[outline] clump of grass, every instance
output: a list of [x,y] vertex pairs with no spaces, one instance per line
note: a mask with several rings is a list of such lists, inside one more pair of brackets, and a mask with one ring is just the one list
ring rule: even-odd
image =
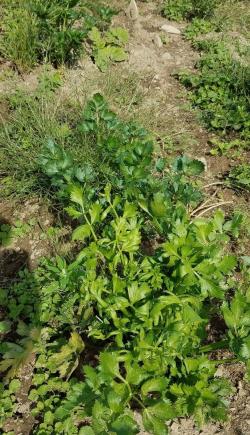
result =
[[37,171],[38,173],[38,164],[37,159],[42,147],[51,139],[62,146],[70,149],[74,156],[81,160],[85,159],[90,147],[86,141],[84,135],[74,128],[80,116],[80,107],[76,101],[62,101],[59,91],[55,92],[62,82],[59,72],[46,72],[41,75],[37,89],[32,93],[23,90],[19,90],[5,99],[9,107],[9,119],[2,127],[0,133],[0,176],[1,182],[0,197],[21,196],[41,191],[43,188],[42,182],[38,182]]
[[221,0],[165,0],[163,8],[163,15],[171,19],[176,21],[189,20],[195,17],[200,18],[210,18],[214,13],[216,8],[219,4]]
[[8,8],[8,6],[2,21],[2,34],[0,48],[1,53],[7,58],[13,61],[16,65],[18,67],[24,66],[28,68],[35,64],[37,59],[38,41],[37,37],[38,27],[38,23],[36,17],[28,9],[22,8]]
[[230,27],[232,31],[236,32],[249,38],[250,26],[250,15],[249,0],[242,0],[238,1],[230,0],[226,0],[228,1],[221,2],[219,6],[216,11],[216,18],[222,22],[227,23],[228,27]]

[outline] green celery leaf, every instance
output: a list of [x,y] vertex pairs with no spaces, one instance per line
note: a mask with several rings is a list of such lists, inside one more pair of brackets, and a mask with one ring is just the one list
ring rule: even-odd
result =
[[70,189],[70,197],[71,201],[78,204],[83,207],[83,193],[81,188],[75,185],[72,185]]
[[102,209],[101,205],[97,202],[91,206],[91,207],[89,211],[91,218],[91,223],[93,224],[100,221],[100,215],[102,211]]
[[78,433],[78,435],[96,435],[92,428],[88,426],[84,426],[82,427],[81,427]]
[[154,378],[147,381],[142,385],[141,390],[142,393],[145,397],[148,393],[153,392],[161,392],[165,390],[168,384],[168,380],[164,377],[157,377],[159,378]]
[[138,434],[140,430],[139,429],[137,424],[134,419],[130,416],[125,414],[118,417],[111,425],[111,429],[118,435],[134,435]]
[[86,224],[85,224],[76,228],[73,232],[72,236],[72,240],[84,241],[87,238],[91,235],[91,229],[90,225]]
[[100,367],[103,373],[106,374],[114,376],[120,375],[119,368],[119,362],[117,356],[117,354],[113,352],[107,353],[109,352],[104,352],[100,354]]

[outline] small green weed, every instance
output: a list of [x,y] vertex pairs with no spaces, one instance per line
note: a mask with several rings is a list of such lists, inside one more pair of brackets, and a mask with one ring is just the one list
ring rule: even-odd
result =
[[123,47],[125,46],[128,41],[128,32],[124,29],[120,27],[112,28],[108,31],[103,34],[95,27],[89,32],[88,35],[93,45],[93,54],[95,61],[97,65],[101,71],[105,71],[111,62],[119,62],[127,60],[128,56]]
[[12,415],[16,412],[18,404],[17,403],[16,393],[20,390],[21,385],[21,381],[18,379],[12,379],[9,384],[9,388],[4,390],[3,384],[0,384],[0,391],[1,397],[0,401],[1,405],[1,411],[0,424],[2,423],[3,415],[7,417],[12,417]]
[[5,246],[7,246],[11,244],[13,240],[18,239],[16,238],[21,238],[28,234],[33,226],[35,225],[35,221],[31,220],[27,223],[25,223],[19,220],[17,220],[13,225],[5,224],[0,225],[0,245]]
[[245,190],[250,191],[250,165],[248,164],[241,164],[243,165],[238,165],[231,169],[230,173],[229,174],[229,182],[231,186]]
[[215,156],[220,155],[225,155],[232,154],[235,156],[239,156],[242,151],[247,147],[247,145],[245,141],[241,139],[237,139],[229,141],[224,141],[221,139],[215,139],[211,140],[211,145],[212,143],[213,147],[210,152],[211,154]]
[[10,244],[12,240],[13,236],[12,235],[12,230],[11,225],[7,224],[2,224],[0,227],[0,246],[6,246]]

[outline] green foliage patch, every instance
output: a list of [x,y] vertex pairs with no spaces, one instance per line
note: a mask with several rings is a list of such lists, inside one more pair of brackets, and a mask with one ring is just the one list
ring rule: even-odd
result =
[[110,63],[115,62],[119,62],[124,61],[128,59],[128,55],[123,48],[128,41],[128,32],[124,28],[120,27],[112,28],[103,35],[95,26],[89,33],[88,35],[93,45],[93,54],[95,61],[96,65],[99,67],[101,71],[105,71]]
[[221,0],[165,0],[164,5],[162,11],[164,16],[168,17],[170,19],[177,21],[181,21],[186,19],[189,20],[193,18],[207,18],[212,17],[214,13],[216,8],[219,4]]
[[15,63],[18,68],[29,68],[38,62],[51,62],[56,66],[60,64],[73,64],[83,50],[83,43],[92,27],[97,26],[102,29],[109,25],[112,17],[115,12],[109,7],[104,5],[100,2],[91,2],[83,0],[27,0],[21,1],[12,0],[7,2],[4,6],[0,44],[1,54]]
[[[137,197],[142,200],[142,209],[144,205],[144,196],[152,199],[152,194],[158,194],[158,203],[161,203],[160,191],[163,189],[166,203],[161,205],[163,215],[167,207],[168,198],[180,199],[184,204],[200,202],[201,196],[200,192],[187,182],[186,176],[200,174],[205,166],[199,161],[193,161],[186,157],[181,157],[177,159],[170,173],[164,171],[166,162],[162,159],[158,159],[155,166],[153,162],[153,142],[148,132],[143,128],[132,122],[127,123],[120,120],[114,112],[110,110],[107,103],[100,94],[96,94],[89,102],[84,110],[82,119],[79,121],[78,130],[85,134],[95,145],[94,158],[84,165],[77,165],[71,155],[53,142],[48,142],[39,160],[43,172],[50,176],[52,185],[60,188],[58,194],[63,197],[67,192],[67,184],[74,182],[88,183],[89,199],[95,194],[96,186],[100,189],[109,183],[126,198]],[[159,174],[158,179],[152,175],[155,168]],[[164,180],[160,179],[164,172]]]
[[184,35],[186,39],[191,41],[195,47],[196,39],[196,38],[213,31],[217,31],[221,30],[221,26],[220,23],[216,23],[214,20],[210,20],[198,18],[193,18],[193,19],[190,24],[186,27],[184,31]]
[[12,243],[12,241],[19,237],[21,238],[27,234],[35,223],[35,221],[31,220],[27,223],[22,223],[24,222],[18,220],[12,225],[8,224],[4,224],[0,225],[0,246],[7,246]]
[[[40,167],[72,222],[72,238],[75,245],[70,258],[46,259],[35,272],[21,272],[19,282],[1,291],[0,300],[5,315],[0,327],[2,341],[0,369],[3,375],[0,424],[4,433],[7,417],[15,417],[18,412],[16,395],[20,390],[19,371],[32,354],[36,356],[31,388],[29,392],[30,410],[35,419],[32,433],[37,434],[111,434],[127,435],[139,433],[139,427],[134,418],[134,410],[141,413],[144,429],[153,434],[168,434],[166,421],[179,417],[193,416],[199,427],[209,420],[226,421],[228,400],[233,388],[228,381],[215,375],[217,367],[222,362],[209,357],[212,350],[226,348],[232,359],[247,363],[250,357],[249,288],[237,286],[231,275],[238,263],[236,257],[227,253],[230,236],[237,238],[241,216],[228,220],[219,210],[209,219],[191,219],[189,211],[199,203],[202,197],[194,182],[204,169],[202,162],[181,155],[170,165],[165,159],[153,159],[154,144],[147,131],[133,123],[124,123],[112,112],[101,95],[97,93],[88,103],[77,128],[94,141],[96,155],[103,160],[103,172],[95,170],[94,162],[83,165],[75,162],[71,155],[53,141],[49,142],[39,159]],[[218,313],[224,321],[224,327],[217,342],[210,342],[207,328]]]
[[250,93],[249,82],[250,84],[250,66],[239,59],[235,59],[224,42],[207,40],[198,42],[200,48],[204,51],[202,56],[197,65],[197,73],[193,73],[185,72],[178,74],[179,79],[187,88],[191,90],[190,99],[194,107],[201,109],[201,116],[207,127],[212,130],[225,133],[235,132],[244,140],[248,141],[250,133],[250,121],[249,117],[250,103],[249,97]]
[[233,187],[241,189],[248,191],[250,191],[250,165],[246,163],[246,164],[237,165],[230,170],[229,177],[229,182]]

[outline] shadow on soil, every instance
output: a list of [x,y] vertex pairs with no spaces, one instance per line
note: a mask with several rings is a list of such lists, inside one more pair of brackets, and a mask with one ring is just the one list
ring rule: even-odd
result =
[[[0,287],[5,288],[18,280],[19,272],[25,268],[29,266],[29,256],[27,252],[22,250],[16,250],[12,248],[2,246],[0,241]],[[0,226],[5,225],[10,225],[10,223],[4,218],[0,216]]]

